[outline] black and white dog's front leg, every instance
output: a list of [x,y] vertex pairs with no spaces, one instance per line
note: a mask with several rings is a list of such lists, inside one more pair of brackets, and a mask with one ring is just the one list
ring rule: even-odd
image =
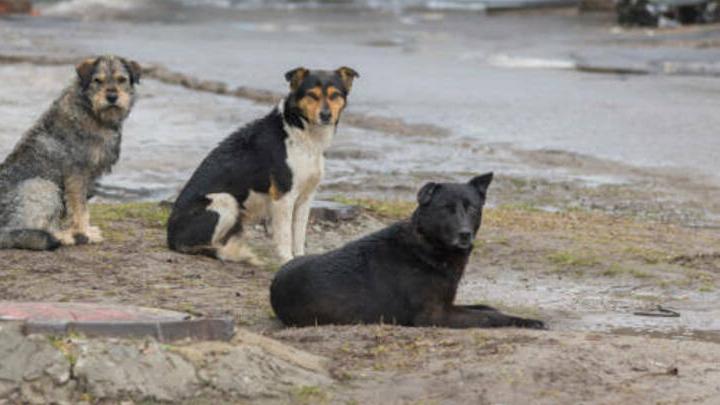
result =
[[293,218],[294,210],[297,199],[297,194],[293,193],[287,193],[280,198],[271,202],[271,216],[273,239],[279,259],[284,263],[293,258]]
[[315,193],[310,193],[309,195],[301,196],[296,202],[293,215],[292,234],[293,241],[292,244],[292,252],[295,257],[305,255],[305,245],[307,229],[312,201]]

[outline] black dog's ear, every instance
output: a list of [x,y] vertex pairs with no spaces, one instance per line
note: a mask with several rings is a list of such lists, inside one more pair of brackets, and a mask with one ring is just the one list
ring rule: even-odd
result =
[[489,172],[475,177],[469,181],[469,184],[475,188],[481,195],[485,196],[488,188],[493,178],[493,172]]
[[88,58],[76,65],[76,72],[80,81],[81,85],[84,90],[89,85],[97,63],[98,58]]
[[142,68],[136,61],[128,60],[121,58],[121,61],[130,75],[131,84],[136,85],[134,84],[139,84],[142,73]]
[[438,183],[430,182],[426,184],[418,191],[417,198],[418,203],[422,206],[428,204],[432,200],[432,196],[439,187]]
[[303,67],[299,67],[285,73],[285,77],[286,81],[290,83],[290,87],[293,92],[298,88],[309,72],[309,70]]
[[353,82],[354,78],[361,77],[354,69],[344,66],[339,68],[335,71],[340,77],[347,92],[349,93],[352,87]]

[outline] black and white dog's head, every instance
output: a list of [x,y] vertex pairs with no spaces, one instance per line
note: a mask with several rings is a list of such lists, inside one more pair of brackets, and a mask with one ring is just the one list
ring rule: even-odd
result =
[[486,196],[487,189],[493,178],[493,173],[491,172],[473,178],[467,183],[427,183],[418,192],[417,199],[419,204],[412,217],[413,224],[420,235],[436,248],[445,251],[468,251],[472,250],[474,238],[482,222],[482,211]]
[[336,126],[347,103],[347,97],[351,89],[354,78],[360,77],[356,71],[348,67],[341,67],[333,71],[321,70],[309,70],[303,67],[299,67],[286,73],[285,78],[290,84],[290,92],[285,101],[284,110],[286,121],[292,125],[303,128],[305,122],[311,125],[330,126]]

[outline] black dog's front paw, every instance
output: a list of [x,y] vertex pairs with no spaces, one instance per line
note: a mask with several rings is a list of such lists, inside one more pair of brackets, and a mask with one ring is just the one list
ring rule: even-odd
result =
[[521,318],[517,318],[515,322],[515,326],[522,328],[537,329],[546,330],[547,328],[543,321],[538,320]]

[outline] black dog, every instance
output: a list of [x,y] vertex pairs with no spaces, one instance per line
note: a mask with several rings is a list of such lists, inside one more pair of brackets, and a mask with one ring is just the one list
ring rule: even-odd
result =
[[271,287],[271,302],[276,315],[286,325],[303,326],[324,324],[391,323],[408,326],[439,326],[456,328],[477,327],[508,327],[544,328],[543,322],[506,315],[490,307],[481,305],[463,306],[453,305],[457,288],[472,249],[475,235],[480,226],[485,195],[493,175],[489,173],[474,178],[468,183],[429,183],[422,187],[418,194],[419,205],[409,221],[403,221],[328,253],[297,258],[284,265],[275,277]]

